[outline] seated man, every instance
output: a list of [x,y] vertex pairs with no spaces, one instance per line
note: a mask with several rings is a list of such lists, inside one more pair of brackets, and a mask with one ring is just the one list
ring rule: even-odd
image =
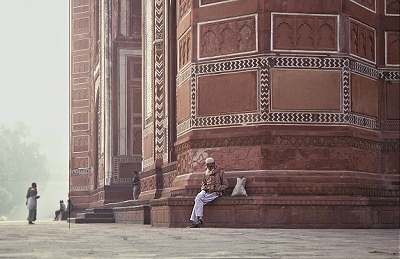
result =
[[73,207],[73,205],[71,201],[70,200],[69,198],[68,201],[66,202],[68,202],[66,210],[62,213],[62,217],[61,220],[67,220],[70,216],[70,212],[72,211]]
[[55,212],[55,216],[54,221],[57,221],[59,216],[60,216],[60,214],[64,212],[66,209],[66,207],[63,200],[60,200],[60,206],[59,210],[56,210]]
[[216,166],[213,158],[210,157],[206,159],[206,169],[203,178],[201,186],[201,191],[196,195],[195,202],[190,219],[192,222],[189,228],[194,228],[198,227],[204,223],[203,218],[203,206],[209,202],[210,202],[222,195],[222,191],[224,191],[228,186],[228,181],[222,169],[221,169]]

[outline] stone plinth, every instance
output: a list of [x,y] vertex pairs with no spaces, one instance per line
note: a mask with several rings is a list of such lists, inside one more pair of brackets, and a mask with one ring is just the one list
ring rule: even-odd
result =
[[[332,197],[320,196],[249,196],[247,197],[222,197],[204,206],[204,220],[207,227],[250,228],[399,228],[399,198],[374,198],[339,196]],[[164,227],[188,227],[189,219],[194,201],[192,197],[176,197],[150,201],[152,207],[151,220],[153,226]]]
[[150,211],[151,209],[146,200],[135,201],[131,200],[126,201],[106,204],[105,207],[108,208],[112,208],[114,213],[115,223],[139,224],[150,224]]

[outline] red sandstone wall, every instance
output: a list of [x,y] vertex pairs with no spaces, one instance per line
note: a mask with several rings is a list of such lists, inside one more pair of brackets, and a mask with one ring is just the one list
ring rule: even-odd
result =
[[[182,14],[178,23],[178,42],[182,41],[178,50],[181,55],[193,60],[183,59],[178,68],[178,138],[177,144],[178,160],[178,175],[202,171],[204,158],[212,155],[226,170],[319,170],[367,172],[377,174],[398,172],[399,150],[393,139],[381,138],[381,132],[392,132],[389,136],[398,140],[399,123],[398,119],[398,87],[399,75],[386,74],[385,70],[392,71],[394,64],[398,65],[388,52],[398,53],[394,43],[398,38],[399,26],[391,24],[399,19],[392,16],[395,6],[392,1],[280,1],[246,1],[245,5],[240,1],[181,1],[179,10]],[[190,117],[186,110],[179,111],[187,108],[190,103]],[[188,76],[189,65],[194,73]],[[189,95],[191,102],[186,101]]]
[[[127,108],[128,120],[128,144],[138,138],[142,139],[145,171],[142,175],[142,199],[196,194],[200,178],[195,173],[204,170],[204,159],[209,156],[216,158],[218,165],[231,172],[243,172],[249,179],[249,190],[252,195],[333,195],[339,194],[384,197],[390,197],[396,194],[399,169],[399,103],[398,98],[400,77],[397,71],[399,48],[398,1],[325,0],[300,0],[280,1],[258,0],[181,0],[176,2],[176,70],[177,125],[170,124],[169,78],[175,76],[169,72],[170,42],[168,32],[171,9],[162,0],[154,3],[153,60],[151,85],[152,97],[152,116],[143,120],[143,133],[131,126],[137,123],[138,86],[137,59],[128,56],[126,79],[120,73],[118,54],[119,49],[132,47],[129,37],[118,36],[119,18],[113,20],[114,47],[113,52],[113,140],[113,177],[117,185],[98,189],[90,194],[86,189],[104,182],[104,170],[101,163],[97,165],[97,128],[95,115],[98,107],[93,106],[95,78],[91,78],[96,55],[89,61],[90,48],[95,48],[96,42],[90,45],[89,32],[95,29],[96,22],[89,14],[92,9],[89,0],[75,0],[73,16],[72,59],[73,68],[71,92],[72,113],[71,168],[98,166],[96,177],[89,178],[90,170],[76,170],[72,183],[80,202],[87,202],[90,195],[92,204],[97,205],[99,201],[127,199],[128,173],[139,163],[118,155],[118,135],[121,130],[118,126],[118,88],[122,81],[128,85],[128,96],[134,99]],[[170,147],[175,144],[178,157],[176,164],[171,162]],[[177,143],[170,143],[168,136],[175,129],[177,133]],[[131,144],[126,151],[130,155],[136,154],[137,144]],[[118,1],[114,1],[113,18],[118,17]],[[137,26],[130,29],[131,36],[138,33]],[[328,172],[333,176],[321,177],[320,172]],[[88,127],[91,133],[77,134]],[[345,178],[340,178],[341,172],[345,172]],[[336,184],[332,189],[326,185]],[[312,186],[321,191],[312,191]]]
[[71,93],[71,121],[70,170],[71,176],[70,185],[70,197],[77,209],[88,207],[90,200],[89,191],[90,193],[92,183],[90,177],[93,172],[93,140],[92,136],[93,124],[92,118],[93,114],[93,90],[92,63],[90,58],[91,52],[91,11],[93,6],[90,0],[83,1],[71,1],[71,81],[70,89]]

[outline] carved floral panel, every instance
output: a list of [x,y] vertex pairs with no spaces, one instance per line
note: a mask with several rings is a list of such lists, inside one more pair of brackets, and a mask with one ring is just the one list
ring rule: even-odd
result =
[[189,30],[179,39],[178,44],[178,55],[179,53],[178,62],[178,68],[180,69],[183,67],[191,60],[192,56],[192,49],[191,30]]
[[398,32],[387,32],[386,35],[386,64],[389,65],[399,65],[400,63],[400,33]]
[[350,53],[357,56],[367,60],[375,63],[375,52],[376,48],[375,43],[375,29],[366,25],[351,19],[350,26]]
[[385,14],[388,15],[399,16],[400,14],[400,0],[385,0]]
[[206,58],[227,55],[232,55],[241,53],[245,53],[257,51],[256,16],[252,15],[252,16],[241,17],[234,19],[220,21],[216,21],[199,24],[199,39],[200,43],[199,50],[199,58]]
[[337,51],[338,47],[337,38],[337,17],[335,16],[296,15],[290,14],[273,14],[273,21],[272,26],[273,36],[273,41],[272,48],[275,50],[280,50],[287,51],[291,50],[320,51]]
[[179,22],[185,15],[191,11],[192,5],[191,0],[179,0],[178,18]]

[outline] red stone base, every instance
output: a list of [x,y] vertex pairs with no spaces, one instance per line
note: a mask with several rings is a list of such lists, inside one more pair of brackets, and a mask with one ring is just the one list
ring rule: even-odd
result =
[[139,201],[128,200],[123,202],[113,203],[109,203],[104,206],[105,208],[109,208],[113,209],[114,217],[116,223],[137,224],[150,224],[150,207],[147,201],[143,200]]
[[[340,197],[313,196],[295,197],[283,197],[253,196],[251,197],[222,197],[204,206],[204,215],[205,227],[246,228],[366,228],[399,228],[399,198],[386,198]],[[177,197],[175,198],[166,198],[150,201],[151,209],[151,225],[159,227],[187,227],[190,223],[189,219],[194,201],[192,197]]]
[[116,223],[137,224],[150,224],[150,206],[132,206],[128,207],[120,208],[113,208],[115,220]]

